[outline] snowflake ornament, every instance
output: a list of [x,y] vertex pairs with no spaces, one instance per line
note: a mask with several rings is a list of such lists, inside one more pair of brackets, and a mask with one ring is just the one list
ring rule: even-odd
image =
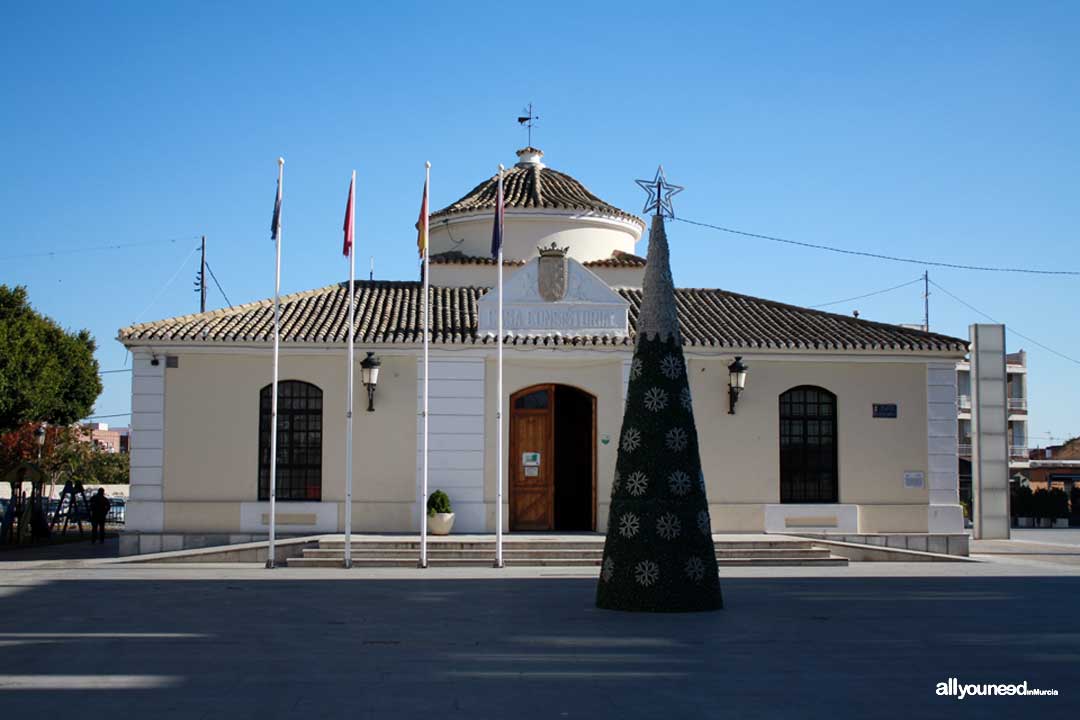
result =
[[659,576],[659,566],[655,561],[645,560],[638,563],[635,567],[635,579],[640,585],[648,587],[654,584],[657,580]]
[[667,392],[657,387],[652,387],[645,393],[644,403],[647,409],[653,412],[658,412],[667,406],[668,398]]
[[641,434],[639,430],[635,428],[629,428],[623,433],[622,444],[622,449],[627,452],[632,452],[641,446]]
[[711,534],[710,520],[708,512],[702,509],[697,516],[697,525],[702,534],[707,535]]
[[677,427],[671,429],[666,433],[665,440],[667,446],[671,451],[680,452],[686,449],[688,445],[688,434],[683,428]]
[[614,562],[612,558],[608,557],[603,562],[601,577],[605,582],[610,581],[614,573]]
[[657,520],[657,534],[667,540],[671,540],[677,537],[681,531],[681,524],[677,516],[673,513],[666,513]]
[[699,488],[702,493],[705,493],[706,489],[705,479],[703,473],[703,471],[699,471]]
[[705,565],[701,558],[696,556],[688,559],[684,566],[684,572],[692,581],[697,582],[701,581],[705,574]]
[[621,516],[619,522],[619,532],[623,537],[628,538],[634,537],[639,530],[640,522],[636,514],[627,512]]
[[661,362],[661,371],[669,380],[674,380],[680,377],[683,369],[683,364],[680,358],[675,354],[665,356]]
[[648,484],[648,477],[641,471],[634,471],[626,480],[626,487],[628,492],[635,497],[643,495],[646,492]]
[[692,412],[692,403],[690,390],[688,387],[684,387],[680,392],[680,405],[688,412]]
[[643,369],[643,361],[639,358],[633,358],[630,367],[630,379],[636,379],[642,375]]
[[685,471],[677,470],[669,475],[668,481],[671,492],[680,496],[685,495],[690,491],[691,485],[691,481],[689,476]]

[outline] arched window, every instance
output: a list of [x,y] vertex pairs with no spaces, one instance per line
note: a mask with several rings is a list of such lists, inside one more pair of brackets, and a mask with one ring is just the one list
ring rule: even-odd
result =
[[[322,425],[322,391],[315,385],[300,381],[290,380],[278,382],[278,434],[277,438],[276,499],[295,501],[321,501]],[[259,500],[269,500],[271,404],[271,386],[267,385],[260,391],[259,418],[259,453],[258,494]]]
[[789,390],[779,396],[780,432],[780,499],[782,503],[836,503],[838,498],[836,396],[822,387],[800,386]]

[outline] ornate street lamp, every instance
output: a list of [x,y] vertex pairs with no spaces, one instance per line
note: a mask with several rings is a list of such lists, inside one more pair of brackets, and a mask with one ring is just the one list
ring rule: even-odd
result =
[[728,366],[729,374],[729,414],[735,414],[735,407],[739,397],[745,386],[748,367],[742,363],[742,356],[736,356],[733,362]]
[[361,377],[363,385],[366,387],[369,401],[367,412],[374,412],[374,399],[381,362],[374,352],[369,351],[361,362]]
[[38,447],[38,459],[40,462],[42,455],[43,447],[45,443],[46,435],[46,423],[41,423],[34,432],[34,434]]

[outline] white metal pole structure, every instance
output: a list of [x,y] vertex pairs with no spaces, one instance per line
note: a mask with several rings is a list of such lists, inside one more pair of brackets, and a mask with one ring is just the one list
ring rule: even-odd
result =
[[345,505],[344,514],[345,537],[344,552],[344,568],[352,568],[351,538],[352,530],[353,447],[354,375],[355,371],[354,360],[355,278],[355,187],[356,173],[354,169],[351,179],[345,221],[345,248],[349,264],[349,291],[347,367],[346,443]]
[[270,461],[269,476],[269,501],[270,505],[268,551],[266,565],[268,569],[275,568],[276,503],[277,436],[278,432],[278,387],[279,365],[280,321],[281,237],[281,220],[283,189],[283,157],[278,157],[279,173],[272,228],[275,240],[275,255],[274,326],[273,349],[273,376],[271,388]]
[[427,512],[429,461],[429,346],[430,324],[429,265],[429,230],[430,162],[426,162],[424,194],[422,209],[423,237],[423,388],[423,415],[422,419],[423,431],[422,485],[420,506],[420,522],[421,542],[419,567],[424,568],[428,567],[427,546]]
[[497,314],[497,380],[496,403],[497,433],[497,481],[496,504],[496,554],[495,567],[500,568],[504,567],[503,552],[503,485],[504,481],[503,434],[503,415],[502,411],[503,395],[503,217],[503,180],[504,166],[500,163],[495,215],[496,231],[498,236],[497,259]]

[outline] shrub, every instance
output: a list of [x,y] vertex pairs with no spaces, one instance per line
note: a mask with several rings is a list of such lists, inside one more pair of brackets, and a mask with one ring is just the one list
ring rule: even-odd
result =
[[452,512],[452,508],[450,500],[447,494],[441,490],[435,490],[429,497],[427,503],[427,508],[429,516],[433,516],[439,513],[448,513]]
[[1032,490],[1029,486],[1014,486],[1011,507],[1011,514],[1015,517],[1033,517],[1034,513],[1034,502]]
[[1048,498],[1049,512],[1049,517],[1056,519],[1063,519],[1069,517],[1069,501],[1067,493],[1063,489],[1055,488],[1050,490]]

